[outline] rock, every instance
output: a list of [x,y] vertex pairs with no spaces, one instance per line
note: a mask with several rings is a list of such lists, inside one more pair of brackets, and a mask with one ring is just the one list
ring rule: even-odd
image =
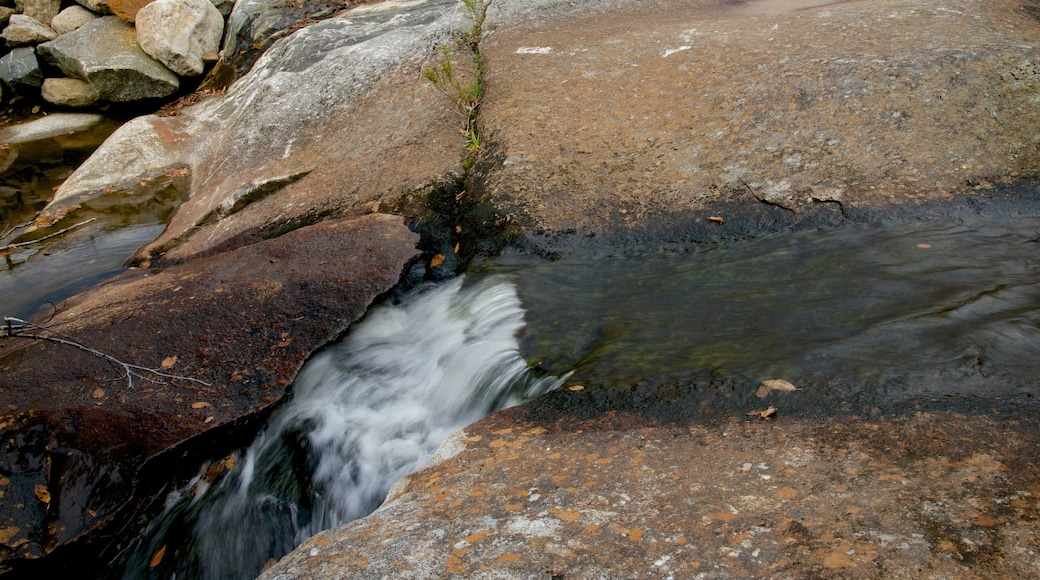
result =
[[103,15],[112,13],[108,6],[108,0],[76,0],[77,3],[83,6],[92,12]]
[[107,0],[106,3],[109,11],[127,23],[135,23],[138,11],[153,0]]
[[76,5],[64,9],[51,20],[51,28],[60,35],[69,33],[90,21],[99,17],[96,14],[80,6]]
[[232,0],[210,0],[213,4],[218,10],[223,17],[226,18],[230,15],[236,3]]
[[53,18],[59,13],[61,5],[61,0],[16,0],[15,4],[19,12],[36,20],[41,23],[50,23]]
[[12,15],[16,13],[15,9],[4,6],[0,6],[0,24],[6,24],[9,20]]
[[[383,506],[369,516],[316,535],[259,576],[261,580],[312,580],[386,578],[809,578],[860,577],[1023,578],[1033,576],[1038,560],[1031,541],[1040,530],[1036,485],[1040,470],[1035,460],[1040,431],[1025,409],[1012,421],[983,412],[908,413],[865,420],[852,414],[768,422],[697,416],[677,422],[656,419],[637,403],[611,404],[587,392],[577,395],[564,391],[489,417],[448,438],[430,464],[395,485]],[[969,559],[981,546],[1001,548],[1001,558]]]
[[0,35],[10,47],[14,47],[39,44],[57,38],[57,33],[34,18],[20,14],[16,14],[11,16],[6,26]]
[[33,93],[43,84],[43,76],[34,49],[29,47],[19,47],[0,57],[0,81],[12,91],[28,94]]
[[78,113],[55,113],[30,121],[0,128],[0,143],[17,144],[22,144],[90,130],[104,120],[103,116],[98,114]]
[[165,97],[179,88],[179,80],[171,71],[147,55],[138,45],[134,28],[113,15],[92,20],[73,31],[54,40],[40,45],[37,49],[39,54],[50,63],[60,68],[68,76],[89,82],[96,90],[100,99],[117,102]]
[[[457,121],[431,86],[416,74],[433,38],[448,38],[453,3],[417,5],[402,12],[328,19],[310,26],[276,43],[247,75],[235,83],[224,95],[211,98],[170,117],[143,116],[124,125],[65,181],[41,217],[49,220],[82,202],[81,196],[96,196],[112,183],[132,183],[138,176],[161,174],[169,166],[187,166],[193,175],[186,201],[176,211],[163,235],[138,254],[141,260],[164,254],[182,259],[221,244],[243,244],[268,230],[311,214],[395,199],[403,192],[418,192],[459,170]],[[223,208],[233,208],[235,213],[220,222],[220,232],[210,230]],[[372,99],[375,86],[380,86],[378,98]]]
[[98,94],[91,84],[82,80],[67,78],[50,78],[43,81],[41,94],[44,100],[55,105],[74,107],[84,107],[95,103],[98,99]]
[[224,20],[217,8],[208,0],[155,0],[140,10],[137,15],[137,35],[142,49],[151,56],[182,76],[197,76],[204,71],[204,54],[218,52],[223,31]]
[[[1040,157],[1036,139],[1040,108],[1029,104],[1040,99],[1036,19],[1004,5],[971,0],[958,2],[955,13],[940,1],[914,2],[889,0],[868,4],[849,2],[814,8],[811,3],[769,3],[727,4],[714,13],[699,2],[638,9],[626,31],[612,27],[619,17],[599,3],[578,15],[567,5],[546,8],[520,25],[499,25],[483,44],[490,90],[481,106],[481,124],[493,128],[495,149],[508,156],[508,163],[488,165],[482,178],[494,206],[531,226],[529,231],[576,232],[562,244],[576,243],[586,235],[598,240],[640,234],[665,239],[730,207],[737,211],[760,207],[772,219],[794,221],[816,213],[841,211],[812,192],[836,188],[845,211],[971,192],[969,184],[990,175],[1005,180],[1035,173]],[[863,22],[884,22],[884,32]]]
[[[193,436],[208,441],[199,452],[208,453],[235,432],[236,425],[250,421],[279,400],[309,355],[339,335],[364,313],[371,300],[397,283],[403,267],[416,253],[417,235],[407,230],[400,217],[373,214],[359,218],[321,222],[250,246],[157,271],[145,269],[131,270],[107,284],[70,300],[50,323],[63,333],[112,356],[207,383],[176,379],[155,383],[135,380],[132,388],[108,362],[70,346],[34,341],[6,341],[0,357],[0,432],[5,466],[17,456],[18,470],[4,470],[3,490],[8,501],[0,502],[0,529],[18,531],[0,543],[0,558],[6,567],[14,559],[39,557],[90,534],[103,539],[133,515],[136,503],[129,503],[135,481],[150,469],[169,470],[191,446],[177,446]],[[41,488],[49,494],[49,504],[36,499]],[[324,262],[327,256],[336,256],[335,268]]]

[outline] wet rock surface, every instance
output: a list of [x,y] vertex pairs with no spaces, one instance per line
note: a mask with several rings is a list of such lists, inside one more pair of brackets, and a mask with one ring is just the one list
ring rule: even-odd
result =
[[[91,533],[94,553],[107,554],[121,540],[116,529],[127,522],[135,486],[152,459],[168,472],[177,461],[170,449],[199,434],[225,432],[279,400],[308,355],[342,333],[376,297],[396,284],[406,263],[416,255],[416,238],[397,217],[375,214],[355,219],[327,221],[228,253],[161,270],[137,269],[63,304],[42,333],[74,340],[121,361],[161,371],[181,378],[162,377],[148,372],[130,378],[119,365],[69,345],[25,339],[8,339],[0,352],[0,423],[3,433],[0,521],[0,556],[6,565],[40,557]],[[74,567],[89,566],[90,561],[65,561]]]
[[400,482],[385,505],[369,517],[314,537],[261,576],[267,580],[400,577],[555,578],[755,578],[1031,577],[1040,565],[1037,424],[1033,410],[963,413],[947,410],[884,414],[843,412],[824,417],[760,419],[721,416],[690,408],[680,421],[658,421],[626,405],[575,414],[589,392],[564,390],[522,407],[500,412],[449,438],[429,466]]

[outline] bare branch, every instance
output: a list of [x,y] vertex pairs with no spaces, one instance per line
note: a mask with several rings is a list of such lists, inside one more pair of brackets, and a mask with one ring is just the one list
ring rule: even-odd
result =
[[[166,373],[161,370],[128,363],[101,351],[89,347],[73,338],[46,327],[34,324],[18,318],[10,317],[4,317],[4,337],[24,338],[45,341],[74,347],[100,358],[121,369],[123,373],[120,377],[109,380],[116,381],[125,379],[129,388],[133,388],[133,379],[135,378],[155,384],[166,384],[164,381],[153,377],[175,380],[184,380],[210,386],[207,382],[191,377]],[[40,334],[42,332],[51,334]]]
[[0,252],[34,244],[50,238],[56,237],[73,229],[79,227],[96,220],[96,218],[92,218],[78,223],[42,237],[24,242],[9,244],[0,248]]

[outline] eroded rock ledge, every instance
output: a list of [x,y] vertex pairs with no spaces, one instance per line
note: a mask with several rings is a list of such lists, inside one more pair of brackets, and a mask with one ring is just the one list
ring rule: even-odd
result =
[[948,411],[908,413],[894,418],[848,413],[826,418],[779,418],[774,421],[702,418],[676,422],[656,420],[629,406],[599,409],[598,418],[568,410],[590,404],[588,391],[564,391],[527,406],[504,411],[468,427],[444,443],[433,463],[397,485],[386,504],[369,517],[315,536],[262,575],[263,580],[354,578],[757,578],[1030,577],[1040,565],[1040,499],[1037,419],[1003,414],[966,415]]

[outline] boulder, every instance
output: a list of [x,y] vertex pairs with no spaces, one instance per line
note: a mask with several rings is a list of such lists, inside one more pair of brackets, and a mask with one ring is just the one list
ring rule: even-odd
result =
[[7,87],[13,91],[28,94],[36,92],[43,82],[43,78],[39,63],[34,49],[30,47],[19,47],[0,57],[0,81]]
[[49,23],[59,13],[61,5],[61,0],[16,0],[15,5],[20,13],[33,18],[39,22],[44,23]]
[[76,0],[77,3],[83,6],[92,12],[103,15],[110,14],[112,13],[108,6],[108,0]]
[[99,17],[94,13],[81,6],[76,5],[66,8],[51,19],[51,28],[60,35],[69,33],[90,21]]
[[8,7],[4,6],[0,6],[0,24],[6,24],[11,16],[17,13],[15,9]]
[[84,107],[94,104],[98,99],[98,93],[90,83],[81,80],[61,77],[45,79],[42,84],[41,93],[44,100],[55,105],[74,107]]
[[140,10],[137,15],[136,29],[141,48],[148,54],[182,76],[196,76],[204,72],[204,55],[212,54],[214,59],[219,48],[224,26],[224,20],[217,8],[208,0],[155,0]]
[[139,253],[139,260],[160,257],[183,259],[222,244],[241,244],[277,225],[342,208],[396,201],[403,192],[421,191],[459,171],[458,121],[429,83],[416,74],[433,38],[447,39],[452,25],[452,3],[443,1],[376,15],[354,14],[313,24],[276,43],[249,73],[227,91],[169,117],[143,116],[124,125],[65,181],[40,219],[53,219],[82,202],[80,195],[99,196],[112,183],[131,184],[138,176],[160,174],[169,166],[185,166],[192,172],[191,189],[161,237]]
[[9,47],[15,47],[39,44],[57,38],[59,34],[33,17],[20,14],[16,14],[11,16],[6,27],[0,34]]
[[[111,356],[179,377],[125,377],[105,360],[69,345],[27,340],[6,340],[0,360],[0,456],[5,466],[17,464],[3,479],[4,502],[0,502],[0,561],[7,567],[13,559],[41,557],[88,534],[115,540],[91,544],[90,555],[112,558],[120,541],[117,531],[133,514],[131,496],[135,482],[150,465],[167,471],[188,449],[175,446],[192,437],[210,438],[211,446],[279,400],[309,355],[340,334],[364,313],[371,301],[397,283],[404,265],[414,256],[417,237],[404,226],[400,217],[370,215],[357,218],[324,221],[251,246],[158,271],[137,269],[68,302],[47,326]],[[84,569],[92,560],[77,560],[77,576],[94,577]],[[325,261],[335,255],[335,268]]]
[[113,15],[92,20],[70,33],[38,46],[38,53],[50,63],[58,67],[68,76],[89,82],[96,90],[100,99],[117,102],[165,97],[179,88],[179,78],[164,66],[147,55],[138,45],[134,28]]

